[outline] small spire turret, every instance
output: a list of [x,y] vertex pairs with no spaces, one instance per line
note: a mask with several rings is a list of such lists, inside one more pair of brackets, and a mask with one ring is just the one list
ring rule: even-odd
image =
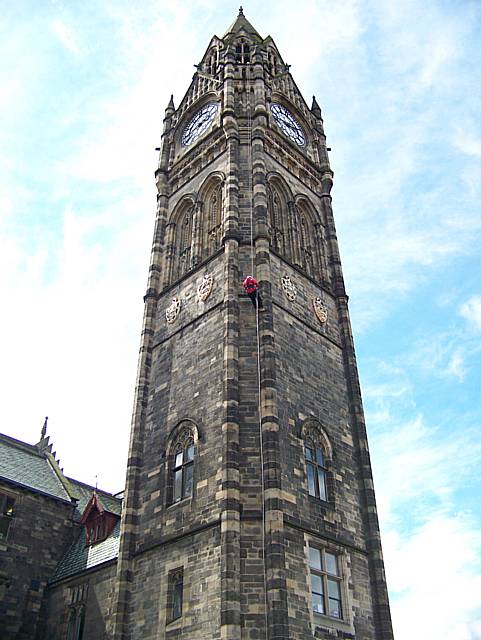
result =
[[47,425],[48,420],[48,416],[46,416],[44,422],[41,432],[41,440],[42,440],[46,437]]
[[165,111],[165,116],[168,117],[172,115],[175,111],[175,108],[173,99],[173,95],[171,95],[170,99]]
[[314,95],[313,97],[311,111],[316,118],[321,119],[322,117],[321,110],[319,106],[315,97]]

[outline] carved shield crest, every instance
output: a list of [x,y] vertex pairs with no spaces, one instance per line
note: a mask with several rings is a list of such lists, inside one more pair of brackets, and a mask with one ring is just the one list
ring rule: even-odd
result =
[[169,306],[165,312],[166,321],[170,324],[174,323],[178,316],[180,312],[181,306],[181,300],[178,298],[173,298]]
[[321,298],[317,297],[313,299],[313,305],[316,316],[319,322],[323,324],[327,322],[328,317],[328,313],[326,308]]
[[203,302],[207,300],[211,293],[213,288],[213,282],[214,282],[212,274],[204,274],[203,278],[197,289],[197,293],[198,301]]
[[297,293],[297,289],[295,285],[291,280],[289,275],[285,274],[282,278],[281,283],[282,281],[282,287],[286,296],[290,301],[294,301],[296,297]]

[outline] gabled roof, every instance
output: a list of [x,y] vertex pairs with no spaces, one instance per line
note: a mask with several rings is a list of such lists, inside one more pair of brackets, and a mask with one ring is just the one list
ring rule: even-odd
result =
[[[82,516],[80,520],[80,524],[85,524],[87,521],[92,511],[95,511],[101,514],[109,511],[103,504],[99,497],[98,491],[94,490],[89,501],[86,506],[83,512]],[[115,512],[110,511],[112,513],[117,516],[118,514]]]
[[74,517],[78,521],[80,521],[88,505],[92,498],[92,494],[96,492],[103,508],[110,513],[120,516],[121,514],[122,500],[119,498],[111,494],[76,480],[68,478],[73,492],[78,500],[77,506]]
[[71,503],[73,498],[69,493],[67,483],[62,482],[62,474],[52,454],[48,451],[40,452],[37,446],[27,444],[0,433],[0,478],[6,481],[63,501]]
[[120,519],[116,524],[112,531],[106,539],[91,546],[87,546],[86,530],[84,526],[79,527],[79,532],[77,538],[67,551],[48,582],[52,583],[71,576],[83,571],[90,569],[109,561],[114,560],[118,557],[120,540]]
[[262,41],[263,39],[256,30],[251,24],[245,17],[241,6],[239,9],[239,13],[236,19],[227,30],[222,38],[224,39],[231,35],[235,35],[243,30],[247,33],[257,38]]

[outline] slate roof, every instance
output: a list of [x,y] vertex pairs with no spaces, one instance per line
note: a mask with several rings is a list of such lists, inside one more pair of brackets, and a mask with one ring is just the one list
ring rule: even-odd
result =
[[0,433],[0,478],[33,490],[70,503],[71,499],[47,456],[39,453],[36,447],[19,441]]
[[79,527],[78,537],[67,551],[48,582],[52,583],[80,572],[97,566],[110,560],[115,560],[118,556],[120,540],[120,519],[106,540],[86,547],[86,528],[83,526]]
[[51,452],[51,448],[46,437],[36,445],[30,445],[0,433],[0,478],[40,493],[75,505],[73,516],[74,521],[79,522],[94,490],[106,511],[120,517],[107,539],[86,547],[86,527],[82,525],[74,527],[75,539],[63,557],[49,581],[54,582],[117,558],[119,549],[120,535],[120,519],[122,503],[121,498],[76,480],[64,476]]

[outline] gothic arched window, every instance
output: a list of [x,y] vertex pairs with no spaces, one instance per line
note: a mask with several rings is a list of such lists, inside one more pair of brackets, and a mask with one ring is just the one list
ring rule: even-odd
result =
[[299,251],[300,267],[311,277],[317,280],[321,279],[321,274],[324,274],[323,263],[322,261],[325,254],[325,249],[319,231],[320,224],[316,224],[318,219],[316,214],[305,199],[301,198],[296,201],[297,223],[299,230],[299,238],[300,244]]
[[191,267],[192,226],[193,204],[184,209],[178,220],[176,227],[176,239],[175,243],[176,247],[175,257],[176,261],[176,268],[174,271],[174,279],[183,276]]
[[327,502],[327,470],[324,450],[321,446],[310,439],[306,439],[304,443],[304,451],[306,466],[308,490],[309,494]]
[[289,221],[286,186],[282,184],[279,178],[273,177],[267,187],[269,222],[270,227],[272,248],[289,260],[291,259],[290,244]]
[[222,194],[222,186],[220,183],[211,194],[207,204],[207,223],[205,249],[206,249],[206,256],[210,255],[220,247],[221,229]]
[[307,482],[307,488],[309,495],[324,501],[332,500],[332,495],[330,495],[330,488],[332,491],[332,481],[329,469],[332,453],[331,446],[325,433],[318,421],[312,418],[305,423],[302,430],[302,434]]
[[67,631],[67,640],[82,640],[85,622],[85,608],[83,605],[79,607],[74,607],[70,609]]
[[192,496],[193,488],[193,475],[194,467],[195,447],[193,435],[187,430],[181,434],[173,450],[172,483],[172,502],[174,503]]

